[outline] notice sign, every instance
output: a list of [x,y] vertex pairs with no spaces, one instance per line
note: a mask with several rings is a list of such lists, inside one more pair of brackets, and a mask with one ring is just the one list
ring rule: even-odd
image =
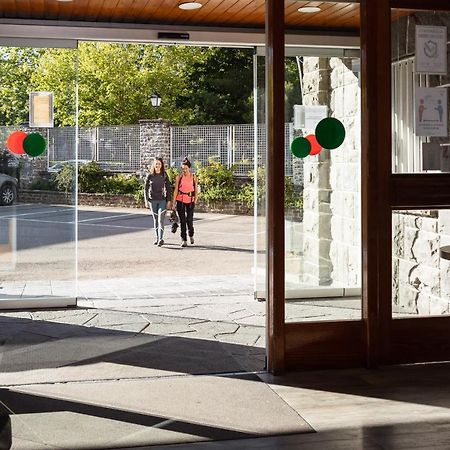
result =
[[441,26],[416,26],[416,56],[415,60],[416,64],[416,72],[423,74],[447,74],[447,27]]
[[447,100],[447,89],[443,88],[421,88],[417,87],[415,97],[415,134],[418,136],[429,136],[446,137],[448,134],[448,123]]
[[294,105],[294,128],[297,129],[315,130],[316,126],[320,121],[328,116],[328,111],[327,106],[317,105],[319,106],[312,106]]
[[53,93],[49,92],[33,92],[29,94],[29,126],[34,127],[49,128],[53,127]]

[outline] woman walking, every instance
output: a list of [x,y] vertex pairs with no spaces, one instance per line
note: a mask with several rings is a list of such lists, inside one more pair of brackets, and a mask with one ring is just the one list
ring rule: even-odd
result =
[[164,222],[167,209],[171,209],[171,200],[172,188],[164,167],[164,163],[161,157],[157,157],[153,162],[145,182],[144,190],[145,206],[149,208],[154,220],[154,226],[156,237],[154,245],[162,246],[164,243]]
[[182,162],[181,167],[182,173],[176,177],[173,200],[180,219],[181,233],[181,247],[187,247],[187,231],[190,238],[190,243],[194,245],[194,232],[193,221],[194,209],[198,194],[198,183],[197,178],[194,174],[190,172],[191,164],[188,158],[185,158]]

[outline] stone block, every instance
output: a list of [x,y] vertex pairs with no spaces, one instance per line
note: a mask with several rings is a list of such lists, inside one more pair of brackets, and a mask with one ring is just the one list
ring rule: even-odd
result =
[[450,313],[449,312],[450,303],[449,301],[449,297],[444,297],[440,296],[442,297],[431,297],[430,300],[430,315],[434,316],[438,316],[442,315]]

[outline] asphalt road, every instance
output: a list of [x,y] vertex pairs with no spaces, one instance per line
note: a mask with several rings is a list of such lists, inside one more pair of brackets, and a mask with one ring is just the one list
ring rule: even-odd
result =
[[[253,263],[253,218],[249,216],[235,216],[200,213],[195,214],[195,245],[181,249],[179,232],[175,235],[170,232],[170,225],[168,219],[165,234],[165,245],[161,247],[153,246],[154,236],[151,217],[147,210],[141,209],[94,207],[78,207],[78,228],[76,229],[76,210],[72,207],[56,205],[18,204],[10,207],[0,207],[0,280],[7,281],[40,280],[69,280],[75,277],[77,257],[79,280],[88,279],[126,277],[202,275],[211,274],[219,275],[236,274],[250,275]],[[78,235],[78,247],[74,244]]]

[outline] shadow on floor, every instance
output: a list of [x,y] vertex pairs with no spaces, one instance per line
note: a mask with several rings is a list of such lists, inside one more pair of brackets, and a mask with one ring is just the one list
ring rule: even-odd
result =
[[[114,320],[109,323],[86,326],[65,323],[6,316],[0,316],[0,369],[2,373],[74,366],[81,366],[99,363],[113,363],[123,366],[128,366],[191,374],[205,374],[263,370],[264,352],[263,348],[221,342],[214,340],[191,338],[185,336],[190,333],[185,329],[182,337],[165,334],[164,329],[166,324],[169,333],[173,329],[174,323],[172,318],[165,324],[165,318],[155,325],[158,329],[158,334],[152,332],[152,323],[145,325],[141,315],[136,314],[136,323],[131,322],[122,326],[137,331],[127,331],[115,329]],[[107,318],[114,319],[114,311]],[[216,326],[211,322],[212,329]]]

